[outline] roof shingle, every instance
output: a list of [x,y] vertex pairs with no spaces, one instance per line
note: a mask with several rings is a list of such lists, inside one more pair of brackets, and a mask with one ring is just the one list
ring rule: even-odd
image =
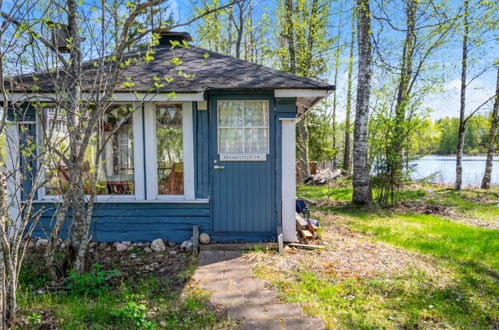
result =
[[[152,55],[154,59],[147,62],[141,61],[125,69],[120,84],[128,80],[134,84],[133,91],[138,92],[175,92],[179,93],[192,92],[202,92],[212,90],[265,89],[309,89],[328,90],[335,89],[332,85],[267,67],[258,64],[195,47],[172,49],[168,46],[158,45]],[[14,78],[18,86],[15,90],[33,90],[32,87],[36,85],[36,92],[54,92],[56,77],[56,72],[43,71],[38,73],[25,75]],[[83,64],[84,81],[89,82],[86,90],[96,90],[92,87],[95,70],[91,60]],[[126,54],[125,58],[137,57],[138,51],[133,51]],[[115,90],[119,92],[130,91],[130,87],[120,87]],[[178,58],[182,63],[176,65],[172,64],[172,58]]]

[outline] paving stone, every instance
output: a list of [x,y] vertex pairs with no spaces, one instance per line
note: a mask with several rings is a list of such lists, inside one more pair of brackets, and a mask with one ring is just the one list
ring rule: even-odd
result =
[[303,330],[307,329],[320,330],[326,329],[324,322],[321,319],[317,318],[286,318],[288,319],[284,319],[284,323],[285,329],[290,330]]
[[210,302],[214,305],[229,305],[226,310],[228,319],[243,320],[243,329],[282,329],[285,324],[288,329],[324,329],[324,323],[318,318],[304,318],[299,304],[277,304],[277,292],[265,288],[265,282],[258,278],[252,276],[252,270],[248,261],[242,258],[240,251],[222,251],[202,251],[199,257],[199,266],[194,275],[195,279],[199,281],[201,289],[213,292],[210,297]]
[[215,250],[213,251],[201,251],[200,255],[199,256],[199,264],[200,266],[204,266],[217,263],[223,263],[225,260],[225,256],[224,251],[219,251]]
[[226,267],[225,262],[220,262],[216,263],[213,263],[201,266],[198,267],[198,270],[209,270],[218,271],[222,273],[224,272],[225,268]]
[[196,280],[202,280],[223,279],[223,276],[224,272],[217,269],[197,269],[192,277]]
[[280,324],[280,320],[274,319],[261,319],[257,320],[245,320],[243,324],[243,329],[248,330],[256,330],[254,329],[263,330],[278,330],[282,329],[281,325]]
[[277,295],[275,291],[273,290],[264,289],[262,290],[253,290],[245,292],[244,296],[247,301],[248,304],[254,304],[254,305],[258,304],[262,305],[265,304],[269,304],[273,303],[277,301]]
[[232,281],[232,287],[236,290],[247,290],[245,291],[263,289],[265,286],[265,284],[261,279],[252,277],[254,278],[247,278],[235,280]]
[[202,289],[210,291],[229,291],[230,287],[230,280],[216,279],[214,280],[202,280],[199,285],[201,289]]
[[228,260],[225,262],[225,264],[226,269],[232,269],[237,270],[235,269],[242,270],[246,270],[249,272],[251,272],[251,268],[249,265],[247,261],[240,258],[236,259]]
[[224,292],[216,292],[212,294],[210,298],[210,302],[215,305],[224,305],[239,304],[246,303],[246,299],[244,296],[243,292],[237,291],[226,291]]
[[274,305],[269,305],[265,306],[265,310],[270,318],[289,317],[298,317],[302,315],[301,309],[299,305],[300,304],[272,304]]
[[252,277],[252,272],[247,270],[241,269],[234,269],[226,268],[223,274],[223,278],[228,279],[238,280]]
[[242,255],[243,254],[239,251],[233,251],[227,250],[229,251],[225,251],[225,259],[228,260],[240,258]]
[[252,319],[261,319],[266,318],[266,312],[264,311],[262,306],[254,305],[248,305],[244,304],[242,305],[232,306],[228,308],[227,313],[228,318],[233,320]]

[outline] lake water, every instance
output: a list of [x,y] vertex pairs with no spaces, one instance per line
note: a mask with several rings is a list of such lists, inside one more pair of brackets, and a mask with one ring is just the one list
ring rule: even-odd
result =
[[[412,176],[413,179],[419,179],[424,178],[436,173],[433,181],[437,183],[453,184],[455,183],[456,159],[454,155],[446,156],[428,155],[414,162],[416,166],[415,171]],[[468,186],[479,186],[483,177],[486,157],[484,156],[463,156],[463,185]],[[494,161],[492,173],[492,185],[499,185],[499,161],[496,156]]]

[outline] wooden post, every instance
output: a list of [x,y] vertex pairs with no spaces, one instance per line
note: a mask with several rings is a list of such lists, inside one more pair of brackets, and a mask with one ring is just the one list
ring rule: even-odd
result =
[[199,253],[199,226],[195,225],[193,227],[193,251],[194,255],[198,255]]

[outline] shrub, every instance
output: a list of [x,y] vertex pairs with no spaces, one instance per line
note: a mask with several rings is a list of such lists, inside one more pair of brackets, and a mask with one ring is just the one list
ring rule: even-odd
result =
[[98,295],[103,292],[107,292],[109,288],[106,282],[110,279],[117,276],[121,274],[121,272],[117,270],[112,270],[106,271],[101,269],[102,266],[98,264],[94,264],[89,272],[83,274],[79,274],[73,270],[70,273],[68,277],[69,281],[66,287],[71,290],[72,294],[83,295],[90,295],[94,296]]
[[147,306],[145,300],[141,299],[141,297],[137,295],[133,295],[129,297],[127,296],[124,304],[118,308],[111,311],[111,315],[115,318],[117,322],[126,325],[147,329],[155,329],[156,327],[155,323],[146,320],[147,312]]

